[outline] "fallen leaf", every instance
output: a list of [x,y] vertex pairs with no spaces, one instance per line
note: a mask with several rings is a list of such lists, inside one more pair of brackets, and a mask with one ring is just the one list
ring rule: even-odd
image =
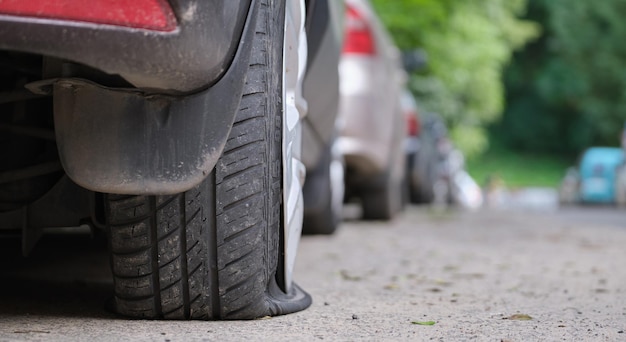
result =
[[384,289],[389,290],[394,290],[399,288],[398,284],[394,283],[390,283],[392,284],[385,285],[384,288]]
[[452,265],[448,265],[444,266],[443,270],[446,271],[450,272],[455,271],[456,271],[460,268],[458,266]]
[[431,326],[436,324],[436,322],[434,321],[413,321],[410,323],[417,325]]
[[459,279],[483,279],[487,276],[485,274],[479,273],[456,273],[458,274],[454,274],[453,277]]
[[526,321],[534,319],[530,316],[526,314],[515,314],[511,316],[503,319]]
[[344,280],[351,281],[361,281],[362,279],[362,277],[349,274],[348,271],[344,270],[342,270],[341,269],[340,274]]
[[451,282],[444,280],[440,279],[436,279],[438,280],[435,280],[435,284],[442,286],[451,286],[452,284]]

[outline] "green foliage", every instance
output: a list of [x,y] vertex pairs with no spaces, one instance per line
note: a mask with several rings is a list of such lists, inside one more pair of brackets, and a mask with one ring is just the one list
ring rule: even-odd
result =
[[450,132],[450,136],[457,146],[463,146],[465,155],[470,157],[480,155],[489,145],[488,136],[486,131],[483,127],[467,125],[455,125]]
[[522,153],[511,150],[502,146],[495,141],[485,153],[467,160],[467,168],[470,175],[480,183],[484,182],[488,177],[495,177],[502,180],[505,186],[510,188],[535,187],[557,187],[565,173],[566,169],[574,164],[574,160],[571,160],[557,156],[548,154],[528,153]]
[[444,27],[448,20],[451,4],[454,0],[396,0],[392,1],[378,0],[373,0],[373,4],[380,16],[392,35],[399,48],[404,50],[408,50],[423,46],[424,34],[423,28],[427,27],[440,29]]
[[486,139],[481,128],[499,118],[504,106],[504,91],[501,74],[513,51],[538,34],[538,26],[516,18],[525,9],[525,0],[373,0],[375,7],[401,49],[409,50],[421,47],[428,53],[428,68],[411,78],[410,86],[424,110],[438,112],[448,123],[458,146],[466,153],[477,153],[486,146]]
[[626,1],[620,0],[593,1],[589,0],[530,0],[528,18],[543,24],[544,35],[515,56],[513,63],[506,73],[506,80],[509,104],[502,123],[494,127],[494,134],[510,146],[533,151],[547,151],[574,154],[591,145],[616,145],[619,141],[619,134],[626,116],[626,45],[622,42],[626,34],[626,22],[622,19],[626,10]]

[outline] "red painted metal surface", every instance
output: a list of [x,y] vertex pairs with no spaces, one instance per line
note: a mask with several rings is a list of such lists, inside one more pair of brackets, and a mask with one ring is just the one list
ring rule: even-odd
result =
[[66,0],[0,0],[0,14],[20,16],[96,23],[145,29],[160,31],[173,31],[176,27],[176,20],[172,9],[165,0],[92,0],[88,1]]
[[369,23],[365,17],[359,10],[354,7],[347,5],[346,9],[346,32],[343,49],[343,53],[374,55],[376,51],[373,34]]

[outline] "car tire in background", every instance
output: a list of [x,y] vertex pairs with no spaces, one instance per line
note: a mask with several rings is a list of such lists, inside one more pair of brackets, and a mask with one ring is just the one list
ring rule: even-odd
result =
[[403,206],[402,201],[403,193],[402,186],[402,182],[394,181],[390,171],[381,177],[379,181],[375,182],[366,188],[361,196],[363,213],[362,215],[364,220],[392,220],[398,212],[400,212]]
[[434,147],[426,146],[427,142],[423,140],[423,146],[420,150],[414,157],[414,167],[411,173],[412,185],[410,189],[411,203],[421,204],[432,203],[435,197],[434,190],[434,185],[437,180],[438,170],[439,164],[440,162]]
[[[258,9],[255,34],[245,88],[228,141],[215,168],[200,185],[183,193],[159,196],[108,195],[106,202],[107,223],[110,236],[111,260],[115,289],[114,308],[121,315],[152,319],[248,319],[289,313],[305,309],[311,302],[311,297],[292,283],[287,257],[293,246],[287,246],[300,232],[302,217],[291,220],[285,213],[296,207],[288,201],[298,200],[298,189],[292,189],[287,182],[299,182],[287,174],[293,169],[303,172],[291,158],[299,153],[288,149],[300,148],[299,142],[288,140],[295,121],[288,119],[290,94],[285,94],[289,81],[285,71],[299,61],[285,50],[294,50],[288,25],[299,26],[292,18],[284,13],[303,13],[297,4],[302,2],[287,0],[261,0]],[[295,222],[296,231],[287,231],[287,225]],[[297,195],[289,199],[283,196],[288,193]]]
[[[400,140],[398,145],[391,146],[389,152],[388,165],[383,174],[371,178],[364,183],[361,196],[362,206],[362,217],[366,220],[392,220],[404,207],[404,201],[406,190],[406,155],[402,146],[403,140]],[[397,117],[402,119],[397,120],[394,132],[405,132],[406,128],[403,126],[404,118],[399,115]]]
[[344,161],[336,146],[336,137],[331,144],[326,147],[316,168],[312,170],[307,170],[307,177],[304,186],[304,198],[305,206],[303,228],[303,233],[311,235],[329,235],[334,233],[341,222],[344,196]]

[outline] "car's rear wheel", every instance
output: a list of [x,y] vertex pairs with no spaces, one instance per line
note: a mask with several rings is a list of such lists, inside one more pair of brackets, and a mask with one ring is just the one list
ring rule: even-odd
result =
[[337,229],[341,221],[345,188],[344,179],[345,168],[343,158],[336,146],[336,138],[325,149],[319,163],[314,170],[307,171],[307,179],[304,186],[305,202],[303,233],[308,234],[320,234],[329,235],[334,233]]
[[251,319],[264,316],[290,313],[309,307],[311,298],[291,282],[293,260],[302,222],[301,195],[303,168],[299,162],[299,114],[297,106],[297,81],[302,65],[299,31],[302,25],[303,15],[302,1],[262,0],[259,8],[252,54],[243,96],[228,140],[216,167],[200,185],[184,193],[165,196],[141,196],[107,195],[106,211],[111,243],[111,262],[115,286],[114,309],[122,315],[141,318],[192,319]]
[[424,148],[415,155],[415,164],[416,169],[412,175],[414,185],[411,189],[411,201],[418,204],[431,203],[434,201],[434,186],[437,176],[438,159],[429,148]]
[[403,208],[404,184],[404,180],[406,176],[406,167],[405,160],[406,156],[400,146],[394,146],[390,151],[390,157],[388,167],[384,172],[377,177],[373,177],[366,183],[361,196],[362,204],[362,217],[366,220],[392,220]]
[[388,220],[393,219],[398,212],[402,210],[402,188],[401,181],[394,181],[390,170],[377,182],[373,182],[370,188],[368,188],[362,196],[363,219],[368,220]]

